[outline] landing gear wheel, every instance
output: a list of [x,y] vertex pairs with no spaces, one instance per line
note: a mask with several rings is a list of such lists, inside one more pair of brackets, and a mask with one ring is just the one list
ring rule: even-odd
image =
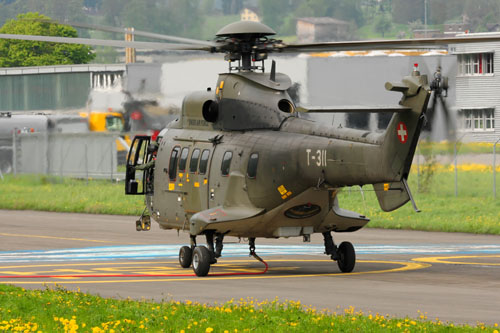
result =
[[184,268],[189,268],[191,265],[192,261],[193,253],[192,249],[188,246],[184,246],[180,248],[179,253],[179,262],[181,267]]
[[355,255],[355,251],[353,245],[349,242],[342,242],[338,248],[337,253],[337,257],[338,257],[337,261],[339,269],[343,272],[347,273],[351,272],[354,268],[356,259]]
[[193,270],[198,277],[206,276],[208,273],[210,268],[210,264],[212,260],[212,256],[209,250],[204,246],[197,246],[194,250],[192,264]]

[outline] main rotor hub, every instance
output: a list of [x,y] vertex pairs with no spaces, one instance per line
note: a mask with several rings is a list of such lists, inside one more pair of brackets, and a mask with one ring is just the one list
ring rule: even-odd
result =
[[[229,67],[230,71],[234,70],[243,71],[252,71],[256,69],[260,69],[264,72],[264,60],[267,59],[267,54],[275,49],[274,45],[282,42],[280,41],[266,38],[267,36],[276,35],[275,31],[266,25],[259,22],[247,21],[239,21],[226,26],[217,32],[218,41],[223,44],[218,51],[225,52],[225,59],[230,63]],[[258,61],[262,61],[262,66],[257,66],[254,64]],[[238,60],[238,66],[232,66],[231,63]]]

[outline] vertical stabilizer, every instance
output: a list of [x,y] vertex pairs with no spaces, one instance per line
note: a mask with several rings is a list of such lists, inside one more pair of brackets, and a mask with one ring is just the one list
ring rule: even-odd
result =
[[424,118],[431,92],[427,84],[427,76],[421,76],[418,71],[414,71],[411,76],[405,77],[402,83],[398,84],[386,83],[386,89],[393,91],[399,91],[404,93],[399,105],[409,108],[410,110],[406,112],[396,113],[391,120],[387,129],[382,146],[383,159],[385,162],[385,169],[388,173],[393,175],[393,181],[401,181],[402,178],[407,178],[423,124]]
[[404,78],[403,82],[398,84],[386,83],[386,89],[393,91],[400,91],[403,95],[399,105],[409,108],[409,111],[394,114],[387,129],[382,146],[382,153],[384,164],[384,168],[388,183],[373,184],[381,208],[385,211],[391,211],[403,205],[411,199],[411,195],[405,183],[408,177],[420,134],[424,121],[424,117],[431,92],[427,84],[427,76],[421,76],[419,72],[415,70],[411,76]]

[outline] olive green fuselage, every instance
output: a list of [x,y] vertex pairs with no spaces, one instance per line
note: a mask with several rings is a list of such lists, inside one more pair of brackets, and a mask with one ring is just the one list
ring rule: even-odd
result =
[[[400,147],[393,148],[397,143],[396,124],[387,130],[395,133],[374,133],[350,129],[335,129],[298,117],[293,104],[285,89],[290,86],[284,77],[277,77],[275,82],[270,82],[262,75],[251,73],[250,78],[240,74],[225,74],[221,75],[215,92],[196,93],[186,98],[180,118],[168,126],[159,140],[159,147],[154,173],[154,194],[147,195],[146,200],[152,216],[162,228],[188,230],[193,236],[208,230],[243,237],[274,237],[307,235],[315,232],[336,231],[355,231],[369,222],[365,217],[339,208],[336,193],[344,186],[399,182],[403,176],[407,155],[411,153],[410,136],[416,135],[418,129],[412,129],[410,122],[418,118],[428,99],[428,91],[418,91],[405,102],[412,111],[391,121],[408,121],[407,142],[400,142]],[[248,99],[248,96],[259,96],[259,99]],[[388,145],[388,139],[396,142]]]

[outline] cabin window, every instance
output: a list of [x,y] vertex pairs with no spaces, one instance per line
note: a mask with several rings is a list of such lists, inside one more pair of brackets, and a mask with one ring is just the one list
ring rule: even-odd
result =
[[210,150],[206,149],[202,151],[201,159],[199,165],[199,174],[202,175],[206,173],[207,171],[208,163],[210,154]]
[[459,75],[469,76],[470,75],[477,75],[494,74],[494,65],[493,58],[494,54],[490,52],[491,53],[482,53],[460,54],[458,55],[458,59]]
[[259,157],[258,153],[252,153],[250,156],[248,163],[247,170],[247,174],[248,178],[255,179],[256,177],[258,163]]
[[180,147],[176,146],[177,147],[174,147],[171,153],[169,165],[169,171],[168,169],[169,178],[170,180],[174,180],[176,179],[177,167],[178,156],[180,151]]
[[185,147],[184,149],[183,147],[181,154],[179,164],[179,172],[185,172],[186,168],[187,160],[189,152],[189,148]]
[[194,149],[191,156],[189,167],[189,172],[191,173],[195,173],[197,169],[200,155],[200,149]]
[[226,151],[224,154],[223,159],[221,165],[221,170],[222,176],[226,176],[229,175],[231,161],[232,159],[232,155],[233,155],[231,151]]

